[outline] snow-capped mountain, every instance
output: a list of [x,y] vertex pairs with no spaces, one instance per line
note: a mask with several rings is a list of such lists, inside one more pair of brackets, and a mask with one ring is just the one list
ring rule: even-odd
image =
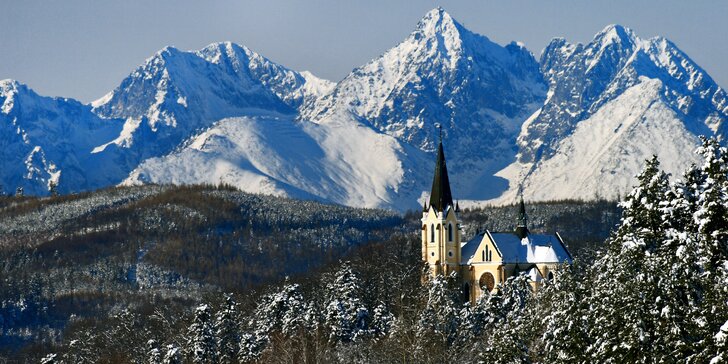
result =
[[[505,189],[502,180],[493,178],[494,173],[511,162],[516,154],[515,141],[523,121],[541,105],[546,95],[546,87],[534,56],[520,44],[512,43],[504,47],[492,42],[486,37],[469,31],[440,7],[427,13],[405,40],[379,57],[356,69],[342,80],[331,92],[303,110],[301,118],[322,124],[350,119],[369,124],[375,129],[429,152],[435,150],[438,132],[435,125],[441,124],[447,138],[446,149],[452,172],[457,176],[452,180],[462,197],[477,198],[493,198]],[[416,166],[430,170],[431,166]]]
[[147,158],[160,156],[171,151],[183,141],[223,118],[244,115],[266,111],[281,114],[295,114],[300,107],[332,88],[332,83],[317,78],[309,73],[301,74],[277,64],[243,46],[227,42],[212,44],[201,50],[188,52],[169,47],[162,49],[133,72],[112,92],[93,103],[94,111],[104,117],[125,119],[124,132],[111,142],[98,148],[98,153],[113,145],[128,149],[134,163],[138,163]]
[[724,139],[728,131],[728,96],[705,72],[671,42],[662,38],[642,39],[626,28],[613,24],[597,34],[591,43],[574,45],[557,37],[546,47],[539,62],[518,42],[502,46],[466,29],[441,8],[429,11],[404,41],[354,71],[337,84],[277,64],[240,45],[218,42],[198,51],[182,51],[168,47],[155,54],[125,78],[115,90],[88,106],[68,99],[42,97],[14,81],[0,81],[0,142],[4,152],[0,180],[7,193],[22,185],[30,193],[45,193],[51,180],[59,184],[61,192],[89,189],[121,183],[230,183],[247,191],[316,199],[354,206],[416,208],[427,192],[433,166],[438,124],[442,126],[454,197],[469,201],[513,202],[521,190],[527,200],[609,197],[628,191],[645,159],[657,153],[668,172],[681,172],[692,160],[699,135],[716,135]]
[[631,30],[618,25],[610,25],[596,35],[592,43],[574,45],[561,38],[554,39],[546,48],[541,57],[541,68],[550,86],[547,99],[542,108],[527,120],[518,139],[519,149],[518,161],[498,174],[511,182],[511,189],[500,199],[512,201],[520,188],[528,199],[615,197],[629,190],[645,159],[654,154],[659,156],[666,170],[677,174],[694,160],[693,152],[698,142],[698,135],[715,135],[724,138],[728,111],[728,99],[725,92],[700,67],[668,40],[658,37],[646,40],[640,38]]
[[1,192],[14,194],[17,187],[22,187],[25,193],[34,194],[47,194],[51,183],[57,184],[59,192],[77,191],[112,185],[125,176],[112,168],[96,171],[95,166],[105,161],[103,157],[91,154],[92,149],[120,132],[122,124],[120,120],[100,118],[91,111],[91,107],[71,99],[43,97],[37,94],[25,85],[12,80],[0,80],[0,176]]

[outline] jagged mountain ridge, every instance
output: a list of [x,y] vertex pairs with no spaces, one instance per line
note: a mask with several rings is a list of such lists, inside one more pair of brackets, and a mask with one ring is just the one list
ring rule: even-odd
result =
[[[84,105],[71,99],[41,97],[21,84],[22,103],[11,85],[21,85],[11,80],[2,81],[3,116],[7,143],[15,140],[16,148],[6,148],[4,160],[11,164],[0,172],[0,182],[5,193],[13,193],[20,185],[30,194],[47,194],[50,179],[58,184],[60,193],[74,192],[118,184],[144,160],[165,155],[180,147],[191,138],[224,117],[268,113],[272,114],[295,115],[300,107],[332,88],[333,84],[306,72],[299,73],[279,65],[240,45],[225,42],[212,44],[201,50],[188,52],[166,47],[148,59],[134,71],[113,91],[90,105]],[[34,126],[30,139],[21,135],[21,129],[14,130],[17,122]]]
[[92,154],[92,149],[120,132],[122,124],[118,119],[102,119],[92,112],[90,107],[72,99],[44,97],[39,95],[25,85],[13,80],[0,80],[0,154],[0,193],[14,193],[17,187],[22,187],[25,194],[47,194],[51,183],[58,184],[58,192],[67,192],[93,188],[96,186],[113,184],[125,175],[109,167],[102,173],[92,173],[93,167],[99,164],[108,162],[105,157]]
[[540,106],[545,98],[546,87],[534,56],[521,45],[514,42],[503,47],[491,41],[487,37],[471,32],[440,7],[427,13],[404,41],[368,63],[356,69],[337,84],[333,91],[302,110],[302,118],[320,123],[339,122],[348,118],[369,124],[375,129],[428,152],[433,152],[437,143],[437,124],[443,127],[447,140],[445,145],[454,175],[453,182],[462,195],[481,199],[494,198],[505,189],[505,181],[493,177],[494,173],[510,163],[516,152],[514,146],[522,121]]
[[528,198],[542,200],[548,198],[592,198],[596,196],[613,198],[629,190],[645,158],[658,154],[668,172],[679,173],[695,159],[692,152],[697,145],[699,135],[716,136],[724,140],[728,108],[728,99],[724,90],[704,71],[670,41],[660,37],[641,39],[630,29],[617,25],[608,25],[587,45],[569,43],[562,38],[554,39],[545,49],[541,57],[541,68],[550,85],[548,97],[542,108],[525,122],[518,140],[519,148],[518,160],[498,174],[512,181],[520,181],[499,199],[503,201],[513,200],[520,190]]
[[[297,109],[331,87],[326,81],[319,80],[309,73],[301,74],[275,63],[245,47],[229,42],[211,44],[200,51],[184,52],[172,47],[167,47],[157,53],[123,80],[119,87],[103,98],[93,103],[95,112],[104,117],[126,119],[126,132],[112,143],[124,148],[133,149],[139,154],[139,161],[168,153],[183,141],[222,118],[245,115],[251,112],[265,111],[283,114],[295,114]],[[149,139],[148,134],[155,135]]]
[[569,134],[578,122],[586,119],[607,103],[618,97],[626,90],[641,82],[640,76],[661,80],[665,87],[664,96],[675,109],[687,117],[703,123],[708,129],[696,126],[695,133],[723,132],[725,120],[728,115],[728,100],[724,91],[714,82],[710,76],[667,39],[660,37],[642,40],[631,29],[616,25],[609,25],[597,34],[592,42],[585,45],[568,43],[564,38],[555,38],[544,50],[540,61],[542,71],[550,86],[548,99],[537,115],[525,126],[526,131],[519,142],[521,149],[519,160],[525,162],[536,160],[543,154],[547,157],[552,156],[555,144]]
[[[230,43],[216,43],[199,51],[185,52],[168,47],[151,57],[108,95],[92,104],[95,117],[116,127],[114,133],[91,146],[93,158],[106,161],[87,170],[78,167],[83,178],[93,175],[97,184],[68,181],[61,172],[60,185],[70,191],[123,183],[231,183],[247,190],[370,207],[415,208],[424,198],[434,161],[433,149],[438,124],[442,124],[454,198],[511,202],[522,189],[527,199],[612,197],[609,192],[625,191],[643,160],[656,152],[669,169],[682,170],[691,160],[698,134],[723,136],[727,109],[724,90],[673,44],[661,38],[641,40],[629,29],[609,25],[587,45],[574,45],[557,38],[545,49],[538,64],[531,53],[516,42],[502,47],[467,29],[440,8],[430,11],[404,41],[335,84],[278,65],[244,47]],[[2,176],[8,192],[16,182]]]

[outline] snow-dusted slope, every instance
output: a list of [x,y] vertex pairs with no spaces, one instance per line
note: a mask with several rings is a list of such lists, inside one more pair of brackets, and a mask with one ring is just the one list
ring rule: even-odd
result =
[[585,45],[579,44],[574,45],[561,38],[554,39],[545,49],[541,57],[541,68],[550,85],[548,99],[538,113],[531,118],[519,139],[521,149],[520,160],[525,162],[552,157],[555,145],[571,133],[579,122],[588,118],[604,105],[620,96],[629,88],[640,83],[645,78],[662,80],[663,98],[671,107],[691,120],[699,121],[707,127],[693,130],[700,133],[709,133],[723,128],[728,115],[728,99],[725,92],[705,72],[670,41],[660,37],[644,40],[636,36],[632,30],[618,25],[610,25],[597,34],[592,42]]
[[518,140],[519,148],[518,160],[497,175],[509,179],[510,189],[499,201],[512,202],[521,187],[527,199],[615,197],[620,192],[625,193],[634,183],[633,176],[638,173],[645,159],[656,153],[668,172],[678,173],[685,169],[693,159],[692,153],[697,145],[698,135],[724,135],[728,118],[728,99],[725,92],[708,75],[673,44],[664,38],[640,39],[629,29],[616,25],[610,25],[596,35],[590,44],[570,44],[563,39],[554,39],[541,56],[541,68],[550,85],[547,99],[542,108],[525,122]]
[[607,27],[585,46],[556,39],[542,52],[540,67],[528,50],[515,42],[503,47],[465,28],[440,8],[430,11],[403,42],[353,72],[337,84],[285,68],[244,47],[230,43],[216,43],[198,51],[187,52],[168,47],[148,59],[110,93],[88,106],[66,99],[40,97],[24,86],[11,81],[0,81],[0,146],[2,150],[0,181],[7,193],[22,185],[30,193],[45,193],[50,180],[58,181],[62,191],[75,191],[121,183],[230,183],[248,191],[325,200],[353,206],[414,208],[430,186],[438,124],[442,126],[455,198],[495,202],[513,202],[520,189],[528,200],[611,197],[628,190],[645,159],[656,153],[667,171],[680,172],[691,162],[698,135],[718,135],[724,139],[728,131],[728,96],[704,71],[667,39],[641,39],[628,29],[615,25]]
[[[436,123],[443,126],[447,140],[445,145],[449,163],[452,167],[454,188],[461,197],[480,198],[494,197],[506,187],[504,181],[492,177],[494,173],[512,161],[515,155],[515,140],[524,119],[540,106],[546,96],[546,85],[531,53],[519,44],[512,43],[504,47],[494,43],[484,36],[470,32],[439,7],[431,11],[418,23],[415,30],[401,43],[365,65],[356,69],[339,83],[334,90],[303,110],[301,118],[323,124],[349,118],[370,124],[376,129],[426,151],[433,152],[437,141]],[[432,169],[428,165],[412,167]]]
[[160,156],[173,150],[179,143],[223,118],[258,113],[262,110],[286,114],[295,114],[301,105],[311,102],[332,86],[310,74],[303,75],[272,62],[247,48],[230,42],[212,44],[202,50],[187,52],[166,46],[133,72],[111,93],[93,103],[95,112],[105,117],[127,119],[124,131],[112,143],[100,146],[96,152],[102,152],[109,146],[126,148],[131,160],[137,163],[146,158]]
[[133,184],[153,182],[182,184],[193,183],[228,183],[248,191],[302,198],[313,198],[352,206],[401,208],[417,208],[417,202],[429,176],[408,166],[428,164],[424,153],[407,145],[403,145],[393,138],[353,122],[321,125],[309,122],[294,122],[290,116],[258,116],[224,119],[194,138],[186,147],[162,158],[152,158],[141,164],[124,183]]
[[42,97],[24,85],[12,80],[0,80],[0,182],[3,193],[14,193],[17,187],[23,187],[25,193],[34,194],[47,194],[51,180],[57,184],[59,192],[77,191],[107,186],[123,178],[124,174],[112,169],[98,170],[96,166],[107,161],[101,157],[92,155],[91,150],[97,145],[112,138],[121,131],[121,121],[113,119],[103,120],[91,112],[91,107],[70,99]]
[[[529,163],[515,163],[498,174],[511,181],[524,180],[522,187],[525,199],[532,200],[614,198],[625,195],[635,183],[634,177],[644,166],[644,160],[655,154],[660,158],[662,169],[679,174],[692,163],[697,161],[693,152],[700,140],[691,130],[691,124],[662,100],[663,85],[660,80],[643,78],[641,82],[627,90],[615,99],[608,102],[587,119],[578,123],[573,133],[561,140],[555,148],[554,156],[534,165]],[[512,189],[498,200],[505,202],[516,201],[517,189]]]

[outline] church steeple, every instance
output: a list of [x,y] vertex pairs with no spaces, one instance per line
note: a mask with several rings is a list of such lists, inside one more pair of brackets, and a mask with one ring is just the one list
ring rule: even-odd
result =
[[444,211],[449,206],[453,206],[453,202],[446,165],[442,141],[442,130],[440,126],[440,136],[437,159],[430,198],[430,205],[437,211]]
[[525,204],[522,195],[521,197],[519,206],[519,210],[516,230],[515,232],[517,236],[521,239],[527,237],[529,232],[527,226],[527,216],[525,208]]

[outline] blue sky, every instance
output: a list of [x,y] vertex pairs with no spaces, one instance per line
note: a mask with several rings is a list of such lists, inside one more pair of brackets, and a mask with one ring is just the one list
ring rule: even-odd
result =
[[513,40],[522,41],[537,56],[552,37],[562,36],[573,42],[587,42],[607,24],[617,23],[631,28],[643,38],[661,35],[670,39],[706,70],[724,89],[728,84],[728,0],[676,1],[579,1],[575,0],[527,1],[425,1],[371,0],[367,1],[303,0],[260,1],[136,0],[112,1],[108,0],[24,1],[0,0],[0,79],[12,78],[27,84],[43,95],[74,97],[85,102],[91,101],[111,90],[138,65],[158,50],[169,44],[184,49],[198,49],[212,42],[231,41],[246,45],[272,60],[297,70],[309,70],[318,76],[337,81],[354,68],[377,56],[406,37],[423,15],[432,8],[441,6],[465,26],[502,44]]

